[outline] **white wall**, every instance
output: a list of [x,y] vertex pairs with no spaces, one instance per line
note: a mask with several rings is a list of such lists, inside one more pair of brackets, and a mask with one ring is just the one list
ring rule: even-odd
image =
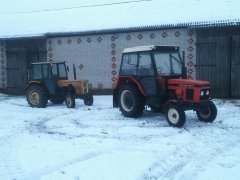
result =
[[77,68],[77,79],[88,79],[94,88],[99,88],[110,89],[114,84],[114,79],[118,72],[121,60],[121,53],[124,48],[142,45],[179,45],[181,51],[185,51],[186,57],[186,64],[188,71],[188,78],[195,78],[195,69],[194,65],[196,61],[196,48],[195,44],[196,40],[196,34],[194,30],[184,29],[172,29],[168,30],[162,30],[138,32],[134,32],[113,34],[82,36],[67,37],[51,38],[47,40],[48,60],[59,61],[67,61],[70,68],[70,78],[73,78],[72,68],[72,64],[75,64]]

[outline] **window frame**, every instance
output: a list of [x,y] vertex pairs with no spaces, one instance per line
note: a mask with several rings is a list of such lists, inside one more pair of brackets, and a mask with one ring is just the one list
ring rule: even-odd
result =
[[[51,68],[51,76],[54,78],[64,79],[68,79],[68,77],[66,65],[65,63],[52,63],[50,64]],[[65,73],[65,77],[60,77],[60,73],[59,66],[62,65],[64,66]],[[54,75],[53,72],[53,65],[57,65],[56,66],[57,75]]]
[[[122,56],[122,60],[120,66],[119,76],[134,76],[147,77],[151,77],[155,76],[156,78],[157,74],[156,71],[156,67],[155,62],[153,58],[153,52],[151,51],[140,51],[138,52],[134,52],[124,53]],[[128,54],[133,54],[137,55],[137,60],[136,73],[137,74],[133,75],[127,74],[129,75],[122,74],[123,68],[124,55],[130,55]],[[140,54],[149,54],[151,60],[153,71],[153,75],[139,75],[139,68]]]
[[[172,54],[177,53],[179,58],[179,62],[183,67],[182,60],[180,53],[177,51],[171,51],[153,50],[151,51],[143,51],[133,52],[123,53],[122,56],[121,64],[120,65],[119,76],[134,76],[147,77],[151,77],[156,76],[154,77],[164,76],[168,76],[181,77],[183,74],[182,70],[180,74],[171,74],[171,73],[164,75],[160,75],[158,74],[156,62],[154,53],[168,53],[169,55],[169,64],[172,72],[173,67],[172,60],[170,60],[174,57],[170,57],[171,55]],[[139,73],[139,55],[142,53],[149,53],[150,55],[153,68],[154,72],[153,75],[144,76],[140,76]],[[128,74],[129,75],[122,74],[123,60],[124,55],[128,55],[126,54],[136,54],[137,56],[137,71],[136,75],[132,75]]]
[[[182,66],[181,59],[181,57],[179,53],[180,52],[175,51],[177,52],[173,51],[154,51],[153,55],[153,59],[155,64],[156,74],[158,76],[182,76],[182,70],[180,74],[174,74],[173,71],[173,58],[175,58],[172,54],[176,53],[177,55],[178,53],[179,60],[178,64],[179,62]],[[159,53],[162,54],[160,53],[164,54],[165,53],[169,55],[169,59],[168,60],[170,66],[170,70],[171,72],[167,74],[163,75],[160,75],[157,70],[157,66],[155,57],[155,53]],[[177,59],[176,60],[177,62]]]
[[[156,68],[155,63],[153,58],[153,54],[152,51],[142,51],[137,53],[138,55],[138,61],[137,72],[137,76],[144,77],[151,77],[156,76]],[[153,75],[140,75],[139,70],[140,65],[139,67],[140,61],[140,54],[148,54],[150,58],[151,63],[153,71]]]
[[[138,63],[139,65],[138,57],[139,59],[138,53],[134,52],[130,52],[132,53],[125,53],[122,55],[122,59],[120,67],[119,75],[122,76],[137,76],[138,74]],[[124,56],[126,55],[137,55],[137,60],[136,69],[136,73],[134,75],[130,74],[126,75],[122,74],[123,70],[124,60]]]

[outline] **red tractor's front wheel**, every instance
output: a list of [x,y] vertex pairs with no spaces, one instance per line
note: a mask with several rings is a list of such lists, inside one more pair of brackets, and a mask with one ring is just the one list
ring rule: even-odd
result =
[[209,103],[201,108],[200,110],[196,111],[198,119],[201,121],[206,122],[206,123],[209,122],[211,123],[212,122],[216,119],[217,113],[217,109],[215,105],[212,101],[209,101]]
[[170,126],[177,127],[181,127],[185,124],[186,116],[184,110],[180,107],[176,106],[173,106],[169,107],[166,114],[167,120]]

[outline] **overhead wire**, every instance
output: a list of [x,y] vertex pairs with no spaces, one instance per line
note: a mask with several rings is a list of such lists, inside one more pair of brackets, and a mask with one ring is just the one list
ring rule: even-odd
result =
[[76,9],[87,8],[91,8],[96,7],[109,6],[125,4],[136,3],[143,2],[152,1],[154,0],[133,0],[129,1],[126,1],[111,3],[96,4],[90,5],[77,6],[73,7],[59,8],[46,9],[30,11],[24,11],[8,12],[0,13],[0,15],[6,15],[23,14],[37,13],[46,12],[59,11],[68,10]]

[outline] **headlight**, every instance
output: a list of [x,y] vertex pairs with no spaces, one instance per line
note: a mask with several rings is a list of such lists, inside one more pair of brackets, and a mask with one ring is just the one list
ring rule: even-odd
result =
[[206,92],[206,95],[210,95],[208,94],[210,93],[208,89]]
[[200,95],[203,96],[204,96],[204,91],[201,91]]

